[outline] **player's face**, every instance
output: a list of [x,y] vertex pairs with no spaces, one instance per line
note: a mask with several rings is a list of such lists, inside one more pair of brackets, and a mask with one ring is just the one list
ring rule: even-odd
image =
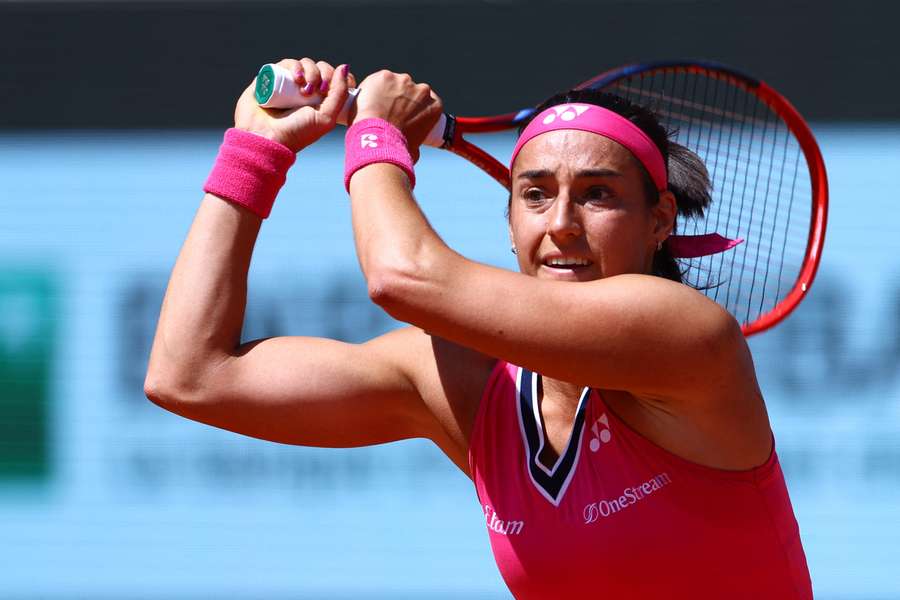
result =
[[526,144],[518,154],[513,168],[509,228],[521,272],[541,278],[572,281],[588,281],[625,273],[649,273],[658,241],[664,240],[672,225],[675,212],[674,198],[666,192],[656,206],[648,205],[641,166],[628,150],[610,139],[588,132],[560,129],[537,136]]

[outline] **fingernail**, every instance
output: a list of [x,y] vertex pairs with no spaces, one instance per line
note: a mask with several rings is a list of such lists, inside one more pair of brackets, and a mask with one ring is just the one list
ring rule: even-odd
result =
[[308,83],[301,89],[301,93],[307,95],[311,94],[313,90],[313,86],[312,83]]
[[299,70],[295,72],[294,76],[297,81],[300,82],[304,81],[304,72],[301,70]]
[[341,68],[341,77],[346,78],[350,68],[349,64],[344,64]]
[[326,93],[329,85],[329,81],[327,80],[323,80],[321,84],[319,89],[320,93]]

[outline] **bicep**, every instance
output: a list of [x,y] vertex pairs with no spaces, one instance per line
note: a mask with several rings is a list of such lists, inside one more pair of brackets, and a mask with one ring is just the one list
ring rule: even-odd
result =
[[711,300],[687,286],[653,276],[625,275],[581,283],[548,281],[459,259],[451,266],[432,276],[409,281],[406,288],[391,296],[398,299],[389,310],[395,316],[459,343],[561,380],[599,388],[625,390],[636,393],[669,397],[694,394],[705,385],[716,383],[707,374],[735,366],[728,363],[741,355],[742,336],[733,318]]
[[330,447],[350,447],[376,444],[414,437],[431,437],[435,433],[434,420],[413,383],[404,360],[412,360],[403,347],[408,334],[398,330],[362,344],[351,344],[322,338],[282,337],[260,340],[243,345],[204,378],[201,399],[172,409],[188,418],[253,437],[290,444]]

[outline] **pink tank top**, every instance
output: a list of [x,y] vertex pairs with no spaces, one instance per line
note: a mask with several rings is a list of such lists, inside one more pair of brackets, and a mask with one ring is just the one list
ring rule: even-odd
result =
[[570,440],[551,469],[536,460],[545,441],[537,403],[538,375],[500,360],[493,372],[482,398],[471,437],[469,461],[496,562],[509,588],[517,599],[644,598],[812,599],[811,583],[798,529],[775,450],[766,463],[749,471],[726,471],[694,464],[659,447],[625,425],[606,407],[597,391],[585,389],[579,403]]

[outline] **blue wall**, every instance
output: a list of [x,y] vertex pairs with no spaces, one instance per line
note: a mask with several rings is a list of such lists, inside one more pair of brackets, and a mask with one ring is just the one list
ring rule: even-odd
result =
[[[0,389],[0,420],[30,428],[31,447],[0,442],[1,461],[22,450],[31,460],[24,472],[0,471],[0,597],[212,597],[507,597],[489,550],[472,484],[426,442],[410,441],[389,446],[340,451],[290,447],[261,442],[180,419],[147,402],[141,391],[147,354],[167,276],[201,196],[200,188],[214,157],[220,132],[0,134],[0,360],[23,377],[15,393],[31,404],[13,404],[9,384]],[[900,393],[900,245],[896,215],[896,177],[900,169],[900,126],[816,126],[830,175],[832,206],[823,264],[811,296],[785,324],[751,342],[819,598],[900,598]],[[347,202],[341,183],[342,149],[335,135],[302,153],[258,242],[251,275],[246,338],[283,334],[320,335],[358,341],[397,325],[368,302],[353,250]],[[419,165],[417,195],[431,221],[452,247],[477,260],[513,269],[503,215],[505,195],[491,179],[451,154],[427,149]],[[511,139],[497,135],[487,145],[507,157]]]

